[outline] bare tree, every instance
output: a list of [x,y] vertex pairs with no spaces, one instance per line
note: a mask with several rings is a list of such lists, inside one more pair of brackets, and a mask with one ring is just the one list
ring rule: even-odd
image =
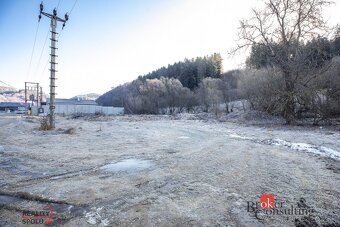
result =
[[250,108],[267,112],[271,114],[278,115],[281,113],[284,107],[283,96],[280,94],[284,93],[284,81],[282,77],[282,73],[278,70],[273,68],[265,68],[267,69],[251,70],[244,70],[240,79],[240,88],[242,92],[244,97],[249,101]]
[[164,85],[166,90],[165,93],[166,93],[165,100],[165,106],[169,109],[169,113],[172,114],[176,112],[177,111],[181,113],[186,105],[189,93],[191,92],[190,89],[183,87],[181,83],[178,79],[161,77],[160,80]]
[[178,79],[161,77],[160,79],[148,79],[144,81],[136,80],[128,84],[124,85],[124,89],[115,90],[115,96],[122,97],[122,101],[123,105],[128,113],[139,114],[165,114],[169,113],[172,114],[176,112],[182,112],[186,106],[191,109],[192,105],[196,105],[193,99],[193,93],[189,88],[183,87],[181,83]]
[[198,91],[197,92],[199,97],[200,103],[204,108],[204,112],[208,112],[211,107],[212,107],[216,115],[217,115],[219,105],[222,101],[222,97],[223,97],[222,93],[220,89],[220,84],[223,82],[219,79],[209,78],[210,77],[203,79],[203,80],[199,85]]
[[295,118],[296,90],[300,77],[307,74],[313,70],[307,70],[310,63],[308,62],[306,52],[302,51],[300,47],[307,41],[311,40],[319,36],[325,36],[331,33],[331,29],[327,26],[323,16],[322,10],[324,6],[331,4],[331,2],[324,0],[264,0],[265,7],[261,10],[253,9],[251,18],[246,20],[242,20],[239,30],[239,40],[236,48],[233,52],[245,47],[257,45],[265,46],[270,54],[272,66],[277,68],[283,73],[284,83],[284,90],[282,100],[284,105],[283,114],[288,124],[294,122]]

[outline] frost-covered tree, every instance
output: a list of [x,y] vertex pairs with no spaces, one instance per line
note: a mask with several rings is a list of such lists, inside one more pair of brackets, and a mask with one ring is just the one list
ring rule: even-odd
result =
[[280,93],[284,107],[282,113],[288,123],[293,123],[295,119],[296,101],[299,93],[298,89],[305,85],[306,82],[310,82],[309,79],[304,80],[303,76],[314,72],[310,68],[310,63],[308,57],[308,53],[301,49],[302,45],[316,38],[327,36],[331,31],[323,17],[323,8],[331,3],[329,1],[321,0],[265,0],[264,5],[262,9],[252,9],[252,16],[248,19],[242,20],[239,30],[239,39],[236,50],[246,47],[253,46],[260,48],[265,48],[271,59],[271,63],[282,72],[284,83],[284,92]]

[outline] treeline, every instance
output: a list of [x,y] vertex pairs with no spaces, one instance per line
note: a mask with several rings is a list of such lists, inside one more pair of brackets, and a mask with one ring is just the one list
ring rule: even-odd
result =
[[[258,69],[262,68],[275,67],[280,67],[285,62],[291,66],[296,61],[295,63],[299,63],[301,68],[307,70],[313,69],[317,69],[323,67],[327,63],[334,57],[340,56],[340,37],[336,37],[332,40],[325,38],[319,37],[305,43],[293,43],[289,48],[285,47],[283,43],[278,43],[272,42],[268,44],[256,44],[252,45],[250,55],[246,60],[246,64],[248,68]],[[285,59],[290,54],[290,59]],[[300,59],[293,59],[297,57]],[[296,52],[297,49],[299,53]]]
[[166,67],[163,67],[147,74],[148,75],[139,76],[138,79],[144,81],[147,79],[160,79],[161,77],[168,78],[174,78],[179,80],[183,86],[188,88],[192,90],[198,86],[201,81],[205,78],[209,77],[214,78],[219,78],[223,71],[223,67],[222,63],[223,59],[219,53],[215,53],[209,56],[199,57],[191,59],[186,59],[183,61],[175,63]]
[[126,112],[132,114],[170,114],[183,112],[212,111],[217,112],[221,103],[226,103],[225,108],[226,112],[232,111],[232,108],[228,106],[228,103],[238,97],[237,90],[237,82],[240,71],[238,70],[237,70],[222,74],[219,78],[206,77],[199,83],[197,87],[191,90],[183,85],[178,79],[162,77],[153,79],[137,80],[119,86],[106,93],[97,99],[97,102],[102,105],[111,106],[124,107]]

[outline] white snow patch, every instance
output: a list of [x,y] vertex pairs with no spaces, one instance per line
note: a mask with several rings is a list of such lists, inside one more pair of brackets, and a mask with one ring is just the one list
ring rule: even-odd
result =
[[52,177],[49,179],[54,180],[63,178],[63,176],[54,176],[56,177]]
[[128,159],[127,159],[119,162],[108,164],[101,167],[100,166],[100,170],[107,172],[111,172],[128,171],[138,171],[149,168],[150,167],[153,165],[151,161],[149,160]]
[[107,226],[109,225],[109,221],[106,217],[106,219],[102,219],[101,215],[99,213],[103,208],[104,207],[95,209],[94,207],[94,211],[89,212],[85,214],[85,218],[87,218],[87,221],[89,224],[96,225],[98,221],[99,222],[99,226]]
[[93,225],[95,225],[97,223],[96,219],[95,214],[94,214],[91,212],[88,213],[87,212],[85,217],[88,218],[87,221],[89,223]]
[[289,142],[279,139],[274,139],[269,141],[269,144],[273,145],[282,146],[288,147],[294,150],[301,151],[303,151],[320,155],[325,157],[329,157],[333,159],[340,160],[340,152],[323,146],[318,146],[310,144],[304,143],[295,143]]
[[108,226],[109,224],[109,220],[107,219],[101,220],[101,223],[99,225],[99,227],[104,226]]
[[73,207],[73,205],[70,205],[68,208],[69,213]]
[[243,136],[236,134],[229,134],[229,137],[234,138],[242,139],[247,140],[252,140],[250,139],[252,138]]
[[191,137],[185,136],[180,136],[179,139],[189,139]]

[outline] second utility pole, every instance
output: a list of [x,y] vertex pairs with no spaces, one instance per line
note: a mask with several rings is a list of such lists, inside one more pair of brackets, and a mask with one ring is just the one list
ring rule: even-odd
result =
[[60,19],[62,18],[57,17],[57,10],[55,9],[53,10],[53,14],[48,14],[50,13],[43,12],[43,5],[41,2],[40,7],[40,9],[39,22],[42,16],[43,15],[51,19],[51,50],[51,58],[50,65],[51,63],[50,74],[50,98],[49,107],[50,113],[49,120],[50,126],[51,128],[55,128],[55,94],[56,96],[55,87],[56,87],[55,83],[56,77],[55,78],[56,68],[56,64],[55,58],[57,57],[56,52],[57,47],[56,46],[57,39],[56,37],[57,31],[56,33],[57,22],[63,22],[63,29],[68,18],[68,16],[69,15],[65,14],[65,19]]

